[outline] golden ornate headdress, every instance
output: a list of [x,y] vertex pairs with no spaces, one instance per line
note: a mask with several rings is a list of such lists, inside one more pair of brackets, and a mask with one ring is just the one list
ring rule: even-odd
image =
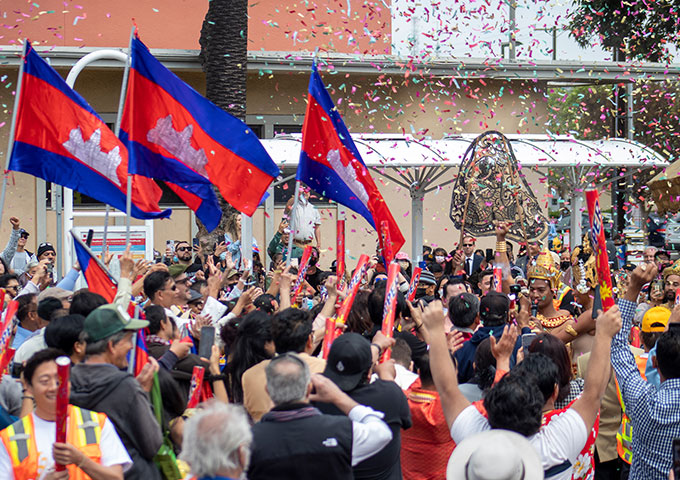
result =
[[666,281],[668,276],[673,275],[680,276],[680,260],[678,260],[675,262],[670,266],[664,269],[662,273],[664,284]]
[[588,293],[590,289],[595,288],[598,284],[598,280],[596,268],[596,257],[590,244],[589,236],[585,235],[582,245],[575,248],[571,256],[573,283],[577,291],[583,294]]
[[535,261],[527,268],[528,279],[542,279],[549,282],[551,289],[557,289],[559,286],[561,276],[561,272],[559,268],[555,263],[551,253],[546,247],[538,256]]

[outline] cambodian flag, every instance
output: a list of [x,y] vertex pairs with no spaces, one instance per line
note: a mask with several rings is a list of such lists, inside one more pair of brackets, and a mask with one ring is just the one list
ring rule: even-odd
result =
[[[128,153],[126,148],[81,96],[70,88],[58,73],[47,64],[28,43],[27,46],[19,101],[16,116],[16,128],[9,170],[26,173],[80,192],[125,212],[126,203],[128,164]],[[141,219],[163,218],[170,216],[171,210],[160,211],[158,204],[162,191],[151,179],[134,176],[132,184],[132,216]]]
[[102,295],[109,303],[113,303],[117,290],[117,283],[102,263],[75,233],[71,231],[74,241],[74,246],[77,259],[81,268],[81,271],[86,280],[89,290],[95,293]]
[[210,102],[177,77],[152,56],[146,46],[136,36],[131,43],[131,65],[128,88],[120,134],[120,138],[130,151],[130,170],[137,174],[164,181],[196,214],[209,231],[218,225],[222,213],[212,186],[216,185],[226,201],[238,210],[248,215],[253,214],[270,184],[281,173],[254,133],[242,122]]
[[135,357],[134,370],[133,374],[135,377],[139,375],[144,366],[148,363],[149,359],[149,354],[147,346],[145,339],[145,330],[143,329],[138,331],[137,330],[136,341],[136,345],[133,350]]
[[392,242],[392,251],[398,251],[404,243],[404,238],[362,159],[338,111],[335,107],[314,65],[312,69],[309,86],[307,107],[302,132],[302,145],[296,178],[305,183],[321,195],[342,204],[363,216],[376,231],[382,221],[387,221]]

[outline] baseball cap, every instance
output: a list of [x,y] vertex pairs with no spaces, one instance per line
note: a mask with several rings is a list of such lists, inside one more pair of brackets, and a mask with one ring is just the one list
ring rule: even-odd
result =
[[407,253],[403,252],[399,252],[395,255],[395,259],[398,260],[405,260],[410,261],[410,259]]
[[169,267],[168,266],[168,271],[171,277],[174,279],[178,277],[183,273],[185,273],[188,267],[188,265],[178,264],[174,264]]
[[95,342],[104,339],[124,330],[139,330],[148,326],[149,322],[144,320],[134,319],[129,316],[125,310],[112,304],[107,304],[97,308],[86,317],[84,325],[84,330],[88,336],[88,341]]
[[641,327],[641,331],[647,333],[660,332],[664,332],[668,324],[671,313],[671,311],[664,307],[657,306],[648,309],[644,314]]
[[325,369],[323,373],[326,377],[333,381],[341,390],[347,392],[353,390],[367,373],[372,361],[372,356],[370,342],[359,334],[355,333],[345,333],[337,338],[333,343],[329,352]]
[[21,228],[19,231],[20,236],[24,236],[26,237],[30,236],[30,233],[25,230],[26,229]]

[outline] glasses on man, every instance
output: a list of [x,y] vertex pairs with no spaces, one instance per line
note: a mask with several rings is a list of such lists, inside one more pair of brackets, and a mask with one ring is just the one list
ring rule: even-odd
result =
[[15,291],[17,291],[19,287],[19,285],[8,285],[4,288],[7,289],[9,289]]
[[177,247],[176,251],[180,252],[184,252],[192,250],[189,248],[191,247],[180,246],[182,247]]
[[467,247],[471,247],[475,245],[472,243],[464,243],[463,246]]

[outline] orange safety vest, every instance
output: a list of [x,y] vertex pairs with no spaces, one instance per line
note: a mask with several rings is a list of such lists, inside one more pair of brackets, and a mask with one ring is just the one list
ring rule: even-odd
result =
[[[38,478],[38,471],[39,453],[36,445],[33,418],[30,413],[0,432],[0,438],[11,460],[16,480],[26,480]],[[68,408],[67,431],[67,442],[75,447],[96,463],[101,463],[101,452],[99,443],[106,418],[106,414],[92,412],[69,404]],[[70,480],[92,480],[89,476],[75,465],[67,465]],[[43,452],[43,453],[51,456],[51,452]]]
[[[632,450],[632,425],[630,419],[625,412],[625,406],[621,394],[618,382],[615,377],[616,383],[616,391],[622,410],[622,421],[619,429],[616,434],[617,446],[617,452],[620,458],[629,464],[631,464],[633,455]],[[636,356],[635,361],[643,379],[646,380],[645,370],[647,361],[647,357]]]

